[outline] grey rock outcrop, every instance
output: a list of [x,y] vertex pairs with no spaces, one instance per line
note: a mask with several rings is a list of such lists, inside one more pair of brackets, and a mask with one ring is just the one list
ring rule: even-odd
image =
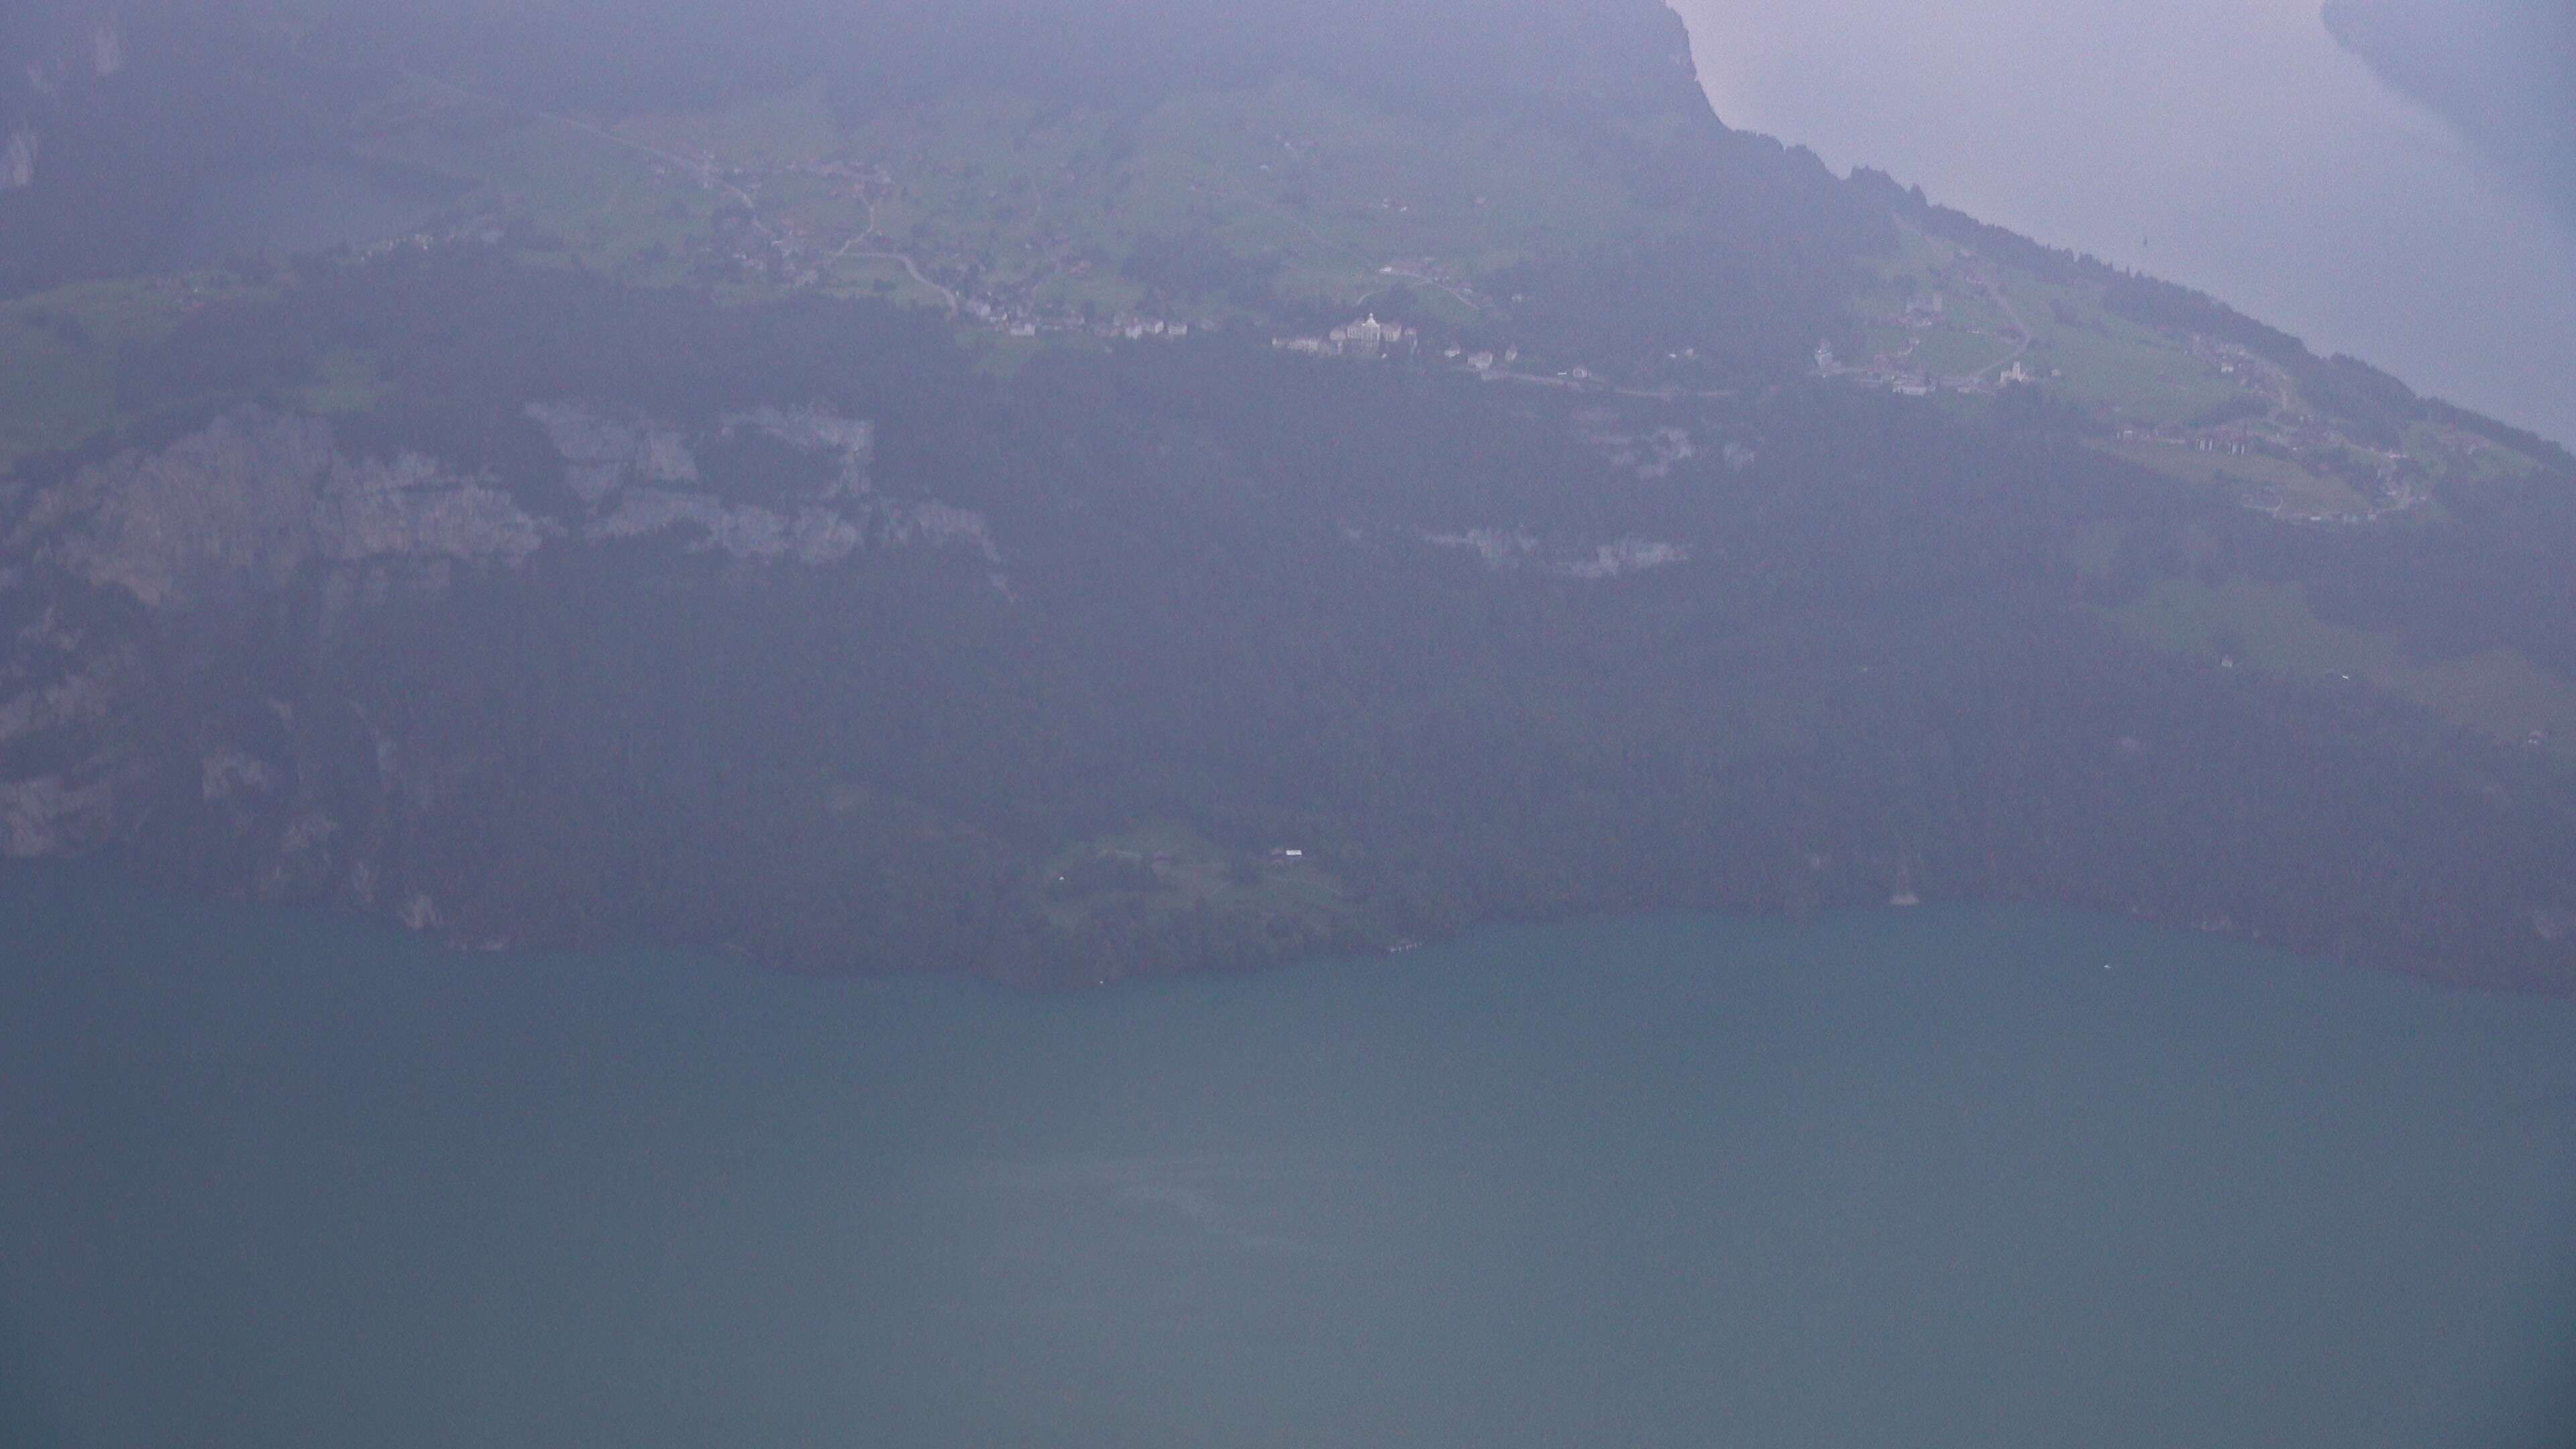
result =
[[1605,580],[1686,562],[1690,556],[1688,547],[1676,543],[1632,537],[1597,546],[1589,556],[1569,559],[1554,565],[1554,571],[1568,577],[1586,580]]
[[875,425],[815,408],[760,406],[696,430],[629,410],[549,403],[527,409],[562,459],[572,495],[547,516],[545,479],[488,477],[414,450],[354,447],[328,419],[243,410],[156,448],[132,448],[58,477],[0,479],[0,730],[0,858],[70,857],[113,846],[141,850],[201,886],[263,898],[330,903],[481,943],[508,937],[510,913],[473,874],[471,841],[492,798],[493,755],[473,736],[422,725],[403,674],[372,655],[416,625],[455,645],[491,628],[493,592],[549,586],[545,559],[633,540],[667,537],[685,552],[760,567],[828,569],[897,549],[939,550],[1010,597],[994,535],[983,515],[936,500],[887,496],[874,482]]
[[1562,577],[1585,581],[1604,581],[1686,562],[1692,556],[1686,545],[1631,536],[1588,547],[1549,549],[1530,531],[1479,528],[1450,533],[1425,533],[1422,540],[1437,547],[1474,552],[1488,567],[1500,571],[1528,566]]
[[0,747],[59,729],[87,724],[106,715],[113,701],[115,671],[112,662],[105,661],[50,684],[29,687],[12,697],[0,699]]
[[826,499],[856,497],[871,491],[870,467],[874,457],[874,424],[868,420],[837,417],[812,408],[788,409],[767,406],[725,419],[721,433],[728,438],[743,430],[755,431],[799,451],[834,456],[839,464],[834,484],[825,493]]
[[527,415],[543,427],[566,465],[568,483],[590,512],[579,537],[597,543],[691,533],[690,548],[755,563],[792,562],[811,567],[837,564],[866,549],[917,546],[962,546],[993,566],[1002,558],[982,515],[934,500],[897,500],[877,494],[871,476],[875,439],[873,423],[806,408],[765,407],[725,417],[712,436],[727,441],[748,431],[825,462],[824,481],[800,499],[738,503],[709,490],[697,449],[679,427],[649,417],[568,403],[530,405]]
[[101,845],[112,837],[115,823],[112,785],[103,778],[71,783],[57,773],[20,781],[0,781],[0,853],[12,858],[25,859],[64,855]]
[[543,545],[551,530],[487,483],[454,475],[427,458],[407,452],[389,461],[349,457],[336,448],[330,423],[319,419],[254,415],[222,419],[156,453],[131,451],[84,470],[74,481],[41,498],[17,540],[92,585],[122,590],[149,608],[181,607],[234,592],[282,587],[306,562],[355,563],[384,558],[521,561]]
[[11,132],[4,143],[0,143],[0,192],[23,189],[33,184],[42,141],[38,133],[30,129],[21,128]]
[[93,27],[90,37],[90,62],[93,75],[102,80],[115,76],[126,67],[126,49],[122,33],[114,23],[102,22]]
[[[221,419],[158,450],[128,450],[28,496],[6,540],[11,565],[0,577],[0,611],[27,620],[0,644],[0,855],[23,858],[76,854],[117,840],[153,808],[142,796],[186,766],[167,757],[170,740],[199,736],[192,791],[234,837],[246,840],[275,823],[265,878],[284,894],[298,862],[322,859],[338,826],[311,809],[271,823],[275,805],[296,803],[292,734],[228,726],[190,675],[221,681],[233,671],[239,624],[196,623],[208,607],[278,595],[308,569],[322,569],[326,601],[351,594],[350,578],[380,579],[389,564],[442,580],[459,564],[519,565],[563,530],[528,513],[490,480],[466,476],[414,451],[363,457],[341,446],[327,420],[252,412]],[[210,714],[169,734],[187,720],[191,699]],[[324,647],[331,610],[310,647]]]
[[638,417],[622,417],[568,403],[528,405],[527,415],[542,426],[567,464],[567,482],[586,505],[596,507],[611,494],[633,483],[677,485],[699,481],[698,463],[675,428]]

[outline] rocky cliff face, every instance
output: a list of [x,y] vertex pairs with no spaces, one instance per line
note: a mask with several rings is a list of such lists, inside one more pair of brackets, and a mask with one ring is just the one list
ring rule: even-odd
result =
[[58,14],[39,4],[19,16],[0,17],[0,194],[27,189],[35,183],[44,147],[43,125],[63,103],[124,72],[129,64],[125,31],[112,17],[86,15],[77,7],[62,7]]
[[568,484],[588,509],[579,527],[583,541],[598,543],[677,534],[696,548],[758,563],[794,562],[811,567],[840,563],[863,549],[922,544],[962,546],[994,566],[1002,561],[981,516],[934,501],[897,502],[876,495],[869,474],[875,440],[871,423],[816,412],[768,407],[725,418],[713,434],[720,443],[754,435],[825,463],[818,479],[794,505],[731,503],[707,490],[698,460],[680,430],[647,417],[560,403],[531,405],[527,414],[543,427],[566,463]]
[[357,458],[337,448],[329,422],[307,418],[251,416],[223,420],[156,453],[127,452],[44,495],[11,541],[11,553],[50,562],[81,583],[124,592],[148,609],[190,608],[233,593],[282,589],[306,564],[347,565],[390,559],[519,562],[537,550],[558,527],[531,516],[488,482],[459,477],[417,453]]
[[[881,497],[868,476],[874,433],[868,421],[780,407],[742,414],[700,434],[633,413],[566,404],[530,409],[562,455],[572,508],[548,513],[502,482],[412,451],[362,451],[324,419],[252,411],[222,418],[159,449],[126,451],[8,501],[0,541],[12,563],[0,581],[0,857],[41,859],[127,846],[185,858],[221,886],[266,898],[318,900],[386,914],[418,930],[455,929],[435,855],[418,846],[489,763],[408,736],[401,685],[356,687],[342,657],[374,648],[384,618],[451,614],[531,573],[614,548],[669,547],[738,569],[848,569],[889,551],[922,550],[1002,586],[1001,555],[982,516],[932,500]],[[756,435],[816,482],[790,504],[723,498],[695,451]]]
[[9,133],[4,144],[0,144],[0,191],[24,189],[32,185],[36,175],[36,165],[40,151],[40,135],[32,129],[20,128]]

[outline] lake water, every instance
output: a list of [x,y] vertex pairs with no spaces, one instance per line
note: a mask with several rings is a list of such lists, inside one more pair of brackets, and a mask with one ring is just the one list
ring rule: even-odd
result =
[[2516,1442],[2565,1364],[2576,1198],[2576,1005],[2466,995],[2113,921],[2033,910],[1937,910],[1789,925],[1678,917],[1496,933],[1400,956],[1074,997],[1023,997],[956,981],[809,982],[674,958],[450,956],[346,922],[158,901],[84,874],[0,876],[0,1439],[14,1446],[1491,1446],[1637,1445],[2354,1446]]
[[1727,121],[1812,147],[1837,169],[1874,164],[1983,219],[2204,289],[2326,351],[2351,351],[2431,391],[2576,444],[2576,380],[2566,361],[2576,342],[2576,236],[2538,199],[2499,174],[2438,118],[2387,89],[2324,29],[2320,0],[1968,0],[1940,5],[1831,0],[1777,6],[1677,0],[1712,100]]
[[174,239],[172,266],[208,267],[245,254],[317,252],[343,245],[361,247],[412,232],[453,200],[453,191],[437,178],[392,167],[335,159],[214,178],[192,199]]

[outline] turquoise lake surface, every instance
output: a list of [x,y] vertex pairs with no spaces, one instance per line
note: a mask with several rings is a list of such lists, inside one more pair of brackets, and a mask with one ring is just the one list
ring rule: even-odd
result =
[[2472,995],[2119,921],[2031,909],[1930,909],[1788,924],[1677,916],[1498,931],[1402,955],[1070,996],[1029,996],[956,980],[811,981],[669,955],[461,956],[344,920],[170,901],[85,873],[0,874],[0,1442],[16,1446],[1809,1446],[2355,1446],[2549,1442],[2576,1339],[2576,1003]]

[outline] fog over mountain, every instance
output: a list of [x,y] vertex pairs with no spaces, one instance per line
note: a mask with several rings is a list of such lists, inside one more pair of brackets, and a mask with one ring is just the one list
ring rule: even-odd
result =
[[2324,15],[2339,41],[2371,63],[2390,83],[2444,114],[2514,179],[2537,188],[2562,219],[2576,225],[2576,9],[2559,0],[2330,0]]
[[2334,38],[2315,0],[1975,0],[1935,7],[1857,0],[1791,5],[1678,0],[1714,101],[1725,120],[1811,145],[1835,168],[1870,164],[1923,184],[1937,199],[2038,237],[2201,287],[2324,348],[2353,351],[2442,393],[2565,438],[2576,435],[2576,396],[2560,359],[2576,328],[2576,230],[2529,179],[2566,165],[2576,146],[2549,140],[2532,116],[2563,116],[2571,63],[2562,40],[2567,8],[2550,0],[2489,0],[2468,4],[2360,0],[2342,7],[2348,33],[2392,37],[2373,58],[2418,92],[2442,91],[2442,116],[2395,92]]

